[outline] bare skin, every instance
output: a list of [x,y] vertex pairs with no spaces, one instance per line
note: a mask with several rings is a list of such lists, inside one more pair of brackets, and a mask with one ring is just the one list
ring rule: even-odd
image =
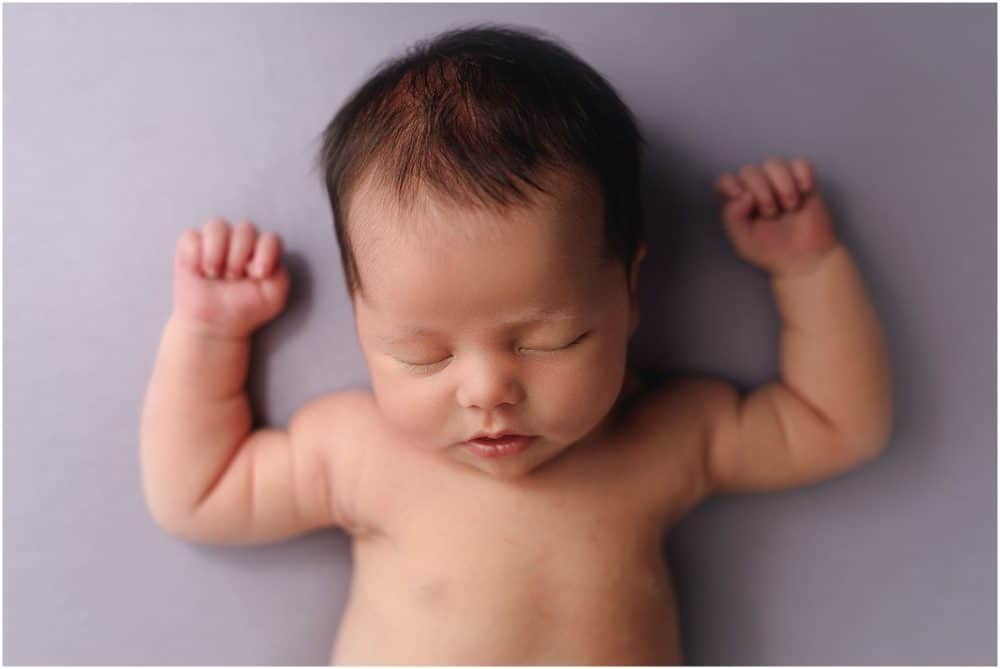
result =
[[399,447],[404,440],[380,423],[377,406],[370,400],[358,431],[370,436],[369,480],[356,505],[372,518],[353,527],[355,569],[350,602],[343,618],[331,661],[335,664],[681,664],[673,584],[661,552],[664,532],[705,494],[704,482],[688,448],[665,449],[653,435],[694,444],[691,421],[676,421],[668,437],[661,429],[641,424],[652,419],[651,405],[642,406],[643,390],[631,372],[622,391],[622,406],[614,426],[602,439],[575,447],[518,482],[502,482],[462,473],[414,448]]
[[[555,196],[532,209],[501,215],[460,212],[430,204],[402,213],[375,197],[361,198],[350,219],[367,224],[357,246],[366,287],[355,299],[355,322],[374,388],[327,395],[306,404],[284,428],[253,430],[245,386],[250,334],[282,310],[289,286],[278,237],[244,222],[234,230],[220,218],[180,237],[175,262],[174,304],[147,393],[140,430],[144,489],[152,516],[166,531],[195,542],[259,544],[334,525],[352,535],[355,559],[352,593],[330,660],[339,664],[681,664],[672,579],[660,551],[665,532],[708,495],[719,492],[774,490],[834,477],[876,456],[887,444],[891,428],[891,385],[882,331],[848,251],[838,242],[807,162],[773,159],[718,178],[724,228],[739,257],[767,271],[782,318],[781,378],[743,396],[722,379],[691,375],[650,388],[626,364],[627,341],[639,322],[635,291],[642,249],[628,269],[599,263],[600,202],[583,182],[556,182]],[[479,432],[505,429],[537,437],[525,453],[490,460],[468,453],[461,444]],[[419,234],[401,234],[403,221]]]

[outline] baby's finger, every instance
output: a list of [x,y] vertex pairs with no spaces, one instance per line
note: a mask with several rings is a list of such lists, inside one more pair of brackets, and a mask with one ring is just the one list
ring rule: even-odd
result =
[[258,238],[251,263],[248,269],[250,276],[260,279],[267,278],[271,274],[281,255],[282,247],[280,239],[276,233],[268,232]]
[[777,191],[785,207],[791,209],[798,205],[798,195],[796,183],[788,165],[782,160],[775,158],[770,158],[763,163],[763,169],[765,173],[770,180],[773,188]]
[[715,182],[715,192],[722,197],[727,198],[735,198],[745,191],[737,179],[731,174],[727,172],[721,175]]
[[724,207],[722,217],[727,236],[737,252],[742,257],[747,258],[751,255],[750,235],[752,223],[748,217],[754,205],[754,198],[748,191],[730,202]]
[[176,246],[175,261],[175,266],[181,270],[191,272],[200,277],[203,276],[200,260],[201,250],[201,234],[198,230],[192,229],[187,229],[179,238]]
[[245,269],[253,253],[257,237],[257,229],[251,221],[243,220],[233,231],[230,241],[225,274],[227,279],[242,279],[245,274]]
[[740,169],[739,174],[747,188],[752,192],[763,214],[768,217],[775,216],[778,212],[775,196],[770,183],[761,170],[761,169],[753,165],[745,165]]
[[814,177],[811,165],[804,159],[799,158],[791,160],[790,168],[799,190],[802,194],[807,194],[812,190],[814,183]]
[[750,225],[750,214],[753,209],[755,203],[754,198],[749,191],[744,191],[741,195],[731,200],[723,207],[722,214],[723,221],[728,232],[731,234],[736,230],[740,228],[744,228]]
[[221,276],[226,258],[230,232],[228,223],[224,218],[214,217],[205,224],[202,234],[202,266],[206,276],[214,278]]

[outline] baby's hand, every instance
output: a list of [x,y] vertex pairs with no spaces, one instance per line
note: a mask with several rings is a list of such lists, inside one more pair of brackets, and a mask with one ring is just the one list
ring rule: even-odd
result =
[[197,333],[230,338],[245,338],[260,325],[274,318],[285,307],[290,277],[281,262],[281,238],[275,233],[258,234],[256,227],[248,221],[243,221],[232,230],[225,219],[216,217],[209,220],[201,231],[190,229],[184,232],[177,242],[174,265],[174,317],[187,322]]
[[[815,186],[812,168],[804,159],[796,159],[788,162],[771,157],[763,163],[762,168],[747,164],[741,168],[738,177],[725,173],[716,180],[715,190],[725,201],[722,216],[726,232],[738,255],[750,263],[776,274],[786,275],[810,272],[837,243],[828,211]],[[751,220],[751,211],[756,214]]]

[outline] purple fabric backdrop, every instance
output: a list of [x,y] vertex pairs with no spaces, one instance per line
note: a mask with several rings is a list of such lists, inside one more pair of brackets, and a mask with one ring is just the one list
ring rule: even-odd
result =
[[299,405],[318,394],[367,384],[319,175],[309,170],[319,132],[346,95],[384,59],[420,38],[460,24],[484,20],[540,27],[560,37],[608,78],[636,114],[650,143],[643,184],[651,250],[642,274],[642,323],[634,341],[637,363],[719,373],[749,388],[776,375],[778,320],[764,274],[737,259],[723,237],[711,184],[717,173],[773,154],[808,157],[884,320],[894,367],[897,427],[888,453],[868,467],[817,485],[783,493],[718,497],[701,506],[663,542],[678,581],[685,652],[694,664],[996,664],[996,7],[979,5],[30,5],[4,5],[4,643],[6,664],[325,664],[348,590],[352,562],[346,536],[335,530],[260,548],[196,547],[166,536],[154,526],[141,497],[137,434],[142,398],[170,301],[171,252],[178,233],[216,214],[278,230],[286,241],[294,282],[289,310],[258,335],[250,383],[262,422],[283,424]]

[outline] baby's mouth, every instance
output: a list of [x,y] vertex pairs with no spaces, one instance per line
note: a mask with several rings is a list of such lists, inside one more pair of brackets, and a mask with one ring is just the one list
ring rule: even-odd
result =
[[520,435],[505,435],[499,438],[493,439],[484,437],[473,439],[463,443],[462,448],[468,452],[481,457],[492,458],[514,455],[528,449],[536,440],[538,436]]

